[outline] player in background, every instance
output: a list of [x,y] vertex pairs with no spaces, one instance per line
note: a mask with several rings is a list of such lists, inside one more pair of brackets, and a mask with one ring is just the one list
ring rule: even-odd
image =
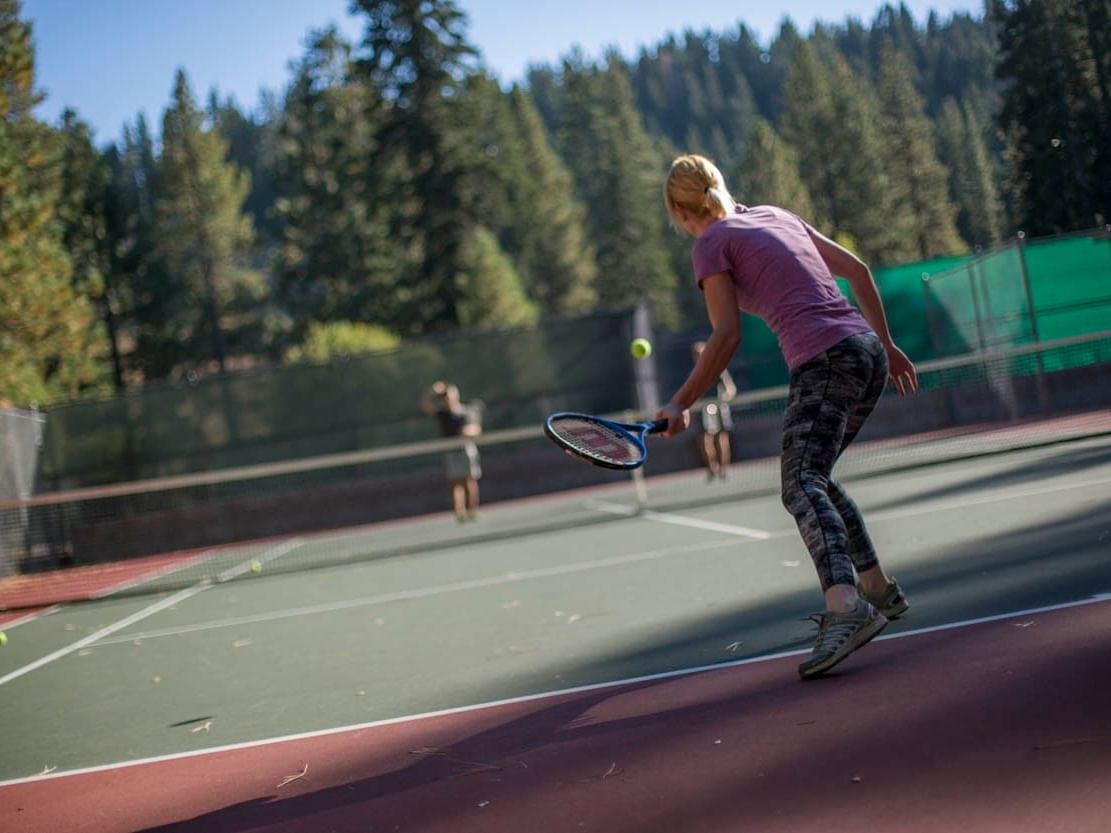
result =
[[[665,435],[672,436],[689,426],[689,409],[727,367],[741,340],[739,309],[760,316],[776,335],[791,374],[784,418],[781,469],[782,501],[795,520],[816,569],[826,609],[815,617],[820,629],[811,655],[798,666],[802,678],[819,676],[869,641],[909,606],[900,586],[884,573],[858,508],[831,474],[835,462],[860,430],[890,378],[901,395],[917,390],[917,370],[891,338],[881,298],[869,268],[849,251],[825,237],[793,213],[774,206],[747,207],[734,201],[719,170],[709,159],[687,154],[673,161],[664,184],[664,201],[673,225],[696,238],[692,252],[694,278],[703,295],[713,332],[688,378],[656,416],[669,420]],[[839,291],[833,273],[848,279],[859,310]]]
[[[436,419],[443,436],[472,438],[481,435],[482,405],[480,401],[462,403],[458,387],[443,381],[436,381],[423,395],[420,404],[422,410]],[[478,449],[473,441],[467,440],[460,448],[449,451],[444,458],[445,473],[451,489],[453,510],[457,521],[477,520],[479,502],[479,482],[482,472]]]
[[[730,402],[736,395],[737,389],[727,367],[721,373],[716,383],[716,401],[707,404],[701,414],[701,429],[698,440],[701,455],[707,470],[707,478],[710,483],[717,479],[725,479],[731,459],[731,438],[732,420]],[[705,347],[705,341],[698,341],[692,345],[692,359],[696,364]]]

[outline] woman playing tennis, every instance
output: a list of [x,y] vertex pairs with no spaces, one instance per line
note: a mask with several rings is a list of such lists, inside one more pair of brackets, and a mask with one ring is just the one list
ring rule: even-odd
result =
[[[890,619],[906,611],[909,605],[900,587],[883,572],[857,506],[832,477],[832,468],[872,411],[889,377],[901,395],[917,390],[916,369],[890,336],[881,299],[869,268],[849,251],[828,239],[790,212],[773,206],[748,207],[734,202],[716,165],[699,155],[684,155],[673,161],[664,186],[665,204],[673,224],[696,238],[692,254],[695,279],[702,292],[713,331],[686,381],[657,416],[668,420],[667,437],[683,431],[689,424],[689,408],[727,366],[741,340],[738,309],[760,316],[776,334],[790,372],[789,395],[784,417],[781,479],[783,504],[794,517],[817,570],[827,607],[818,617],[819,632],[812,652],[798,668],[803,679],[823,674],[880,632]],[[847,278],[860,307],[859,311],[841,293],[832,274]]]

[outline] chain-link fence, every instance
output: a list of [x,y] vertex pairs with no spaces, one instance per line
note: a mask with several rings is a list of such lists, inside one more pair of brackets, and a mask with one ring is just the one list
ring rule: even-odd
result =
[[548,413],[560,409],[607,412],[638,406],[637,373],[627,347],[637,324],[633,309],[544,323],[534,328],[492,332],[467,332],[413,340],[392,351],[208,377],[189,383],[150,386],[121,397],[65,405],[51,409],[43,466],[48,487],[60,489],[242,466],[429,439],[437,436],[436,424],[419,410],[419,397],[434,380],[443,379],[458,385],[464,401],[482,400],[487,431],[540,422]]
[[947,270],[923,273],[922,280],[932,355],[947,356],[1047,340],[1067,338],[1104,329],[1111,314],[1111,231],[1105,229],[1027,241],[1023,236]]

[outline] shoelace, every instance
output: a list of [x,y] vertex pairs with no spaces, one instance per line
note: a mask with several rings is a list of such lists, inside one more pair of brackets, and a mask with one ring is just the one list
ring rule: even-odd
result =
[[835,651],[850,638],[858,625],[850,622],[831,625],[827,624],[827,613],[816,613],[808,616],[802,621],[812,621],[819,625],[819,631],[814,648],[815,652]]

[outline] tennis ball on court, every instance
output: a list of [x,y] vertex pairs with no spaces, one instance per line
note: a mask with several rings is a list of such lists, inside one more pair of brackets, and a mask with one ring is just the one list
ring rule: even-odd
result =
[[0,646],[4,646],[7,642],[7,638],[6,634],[2,631],[0,631]]
[[256,573],[260,573],[262,570],[262,564],[257,560],[253,560],[250,566],[251,572]]
[[650,342],[644,338],[636,338],[631,342],[630,349],[633,356],[638,359],[642,359],[646,358],[651,354],[652,346]]

